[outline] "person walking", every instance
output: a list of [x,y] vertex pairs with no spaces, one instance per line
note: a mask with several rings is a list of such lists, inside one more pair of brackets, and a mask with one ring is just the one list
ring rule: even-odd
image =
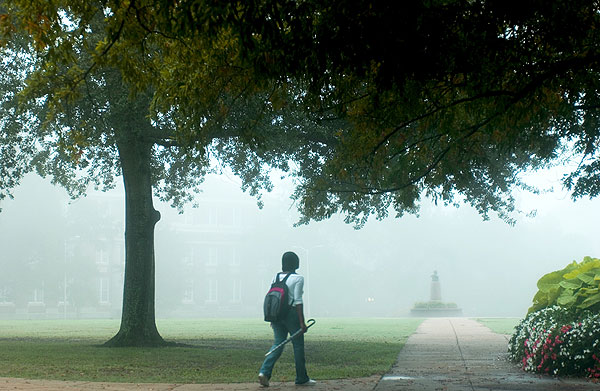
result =
[[[288,275],[286,283],[289,289],[289,297],[288,301],[291,307],[284,319],[271,323],[274,335],[274,343],[272,349],[283,342],[287,337],[302,328],[302,333],[292,339],[294,355],[296,374],[295,384],[299,386],[311,386],[316,384],[315,380],[309,378],[306,371],[304,345],[304,333],[307,329],[304,316],[302,299],[304,282],[304,277],[295,273],[299,266],[299,257],[293,252],[285,252],[282,257],[282,272],[277,274],[273,281],[281,275],[281,279]],[[266,357],[260,369],[258,377],[260,385],[268,388],[274,365],[282,354],[283,348],[280,348],[275,351]]]

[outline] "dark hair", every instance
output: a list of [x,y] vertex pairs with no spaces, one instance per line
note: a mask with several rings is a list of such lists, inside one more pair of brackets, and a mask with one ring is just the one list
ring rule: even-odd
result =
[[291,272],[295,271],[299,266],[299,258],[294,252],[288,251],[283,254],[282,259],[282,271],[286,271]]

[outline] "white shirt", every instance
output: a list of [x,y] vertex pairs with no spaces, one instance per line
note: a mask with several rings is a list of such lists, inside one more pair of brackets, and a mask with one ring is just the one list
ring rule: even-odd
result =
[[[303,303],[302,298],[303,293],[304,277],[298,274],[291,274],[286,281],[286,285],[288,286],[289,296],[288,303],[293,306]],[[279,281],[282,281],[288,273],[282,272],[279,275]],[[272,283],[273,283],[277,277],[277,275],[273,278]]]

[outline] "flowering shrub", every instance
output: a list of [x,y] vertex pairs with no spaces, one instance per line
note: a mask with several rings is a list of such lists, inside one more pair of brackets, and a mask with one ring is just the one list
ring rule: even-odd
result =
[[509,343],[509,355],[512,360],[521,363],[523,370],[562,376],[569,375],[600,378],[600,314],[589,311],[579,311],[552,306],[531,313],[517,325]]
[[585,257],[581,263],[573,262],[563,269],[546,274],[537,282],[538,290],[533,300],[533,306],[529,309],[527,317],[517,325],[509,344],[509,352],[511,359],[520,363],[524,370],[555,375],[564,375],[587,376],[600,379],[600,284],[600,259]]

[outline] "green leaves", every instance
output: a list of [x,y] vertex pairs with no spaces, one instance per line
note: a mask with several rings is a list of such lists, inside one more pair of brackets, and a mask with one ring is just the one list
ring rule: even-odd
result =
[[422,196],[450,205],[462,201],[475,207],[486,220],[491,210],[510,223],[515,208],[512,190],[523,186],[518,174],[550,165],[563,150],[571,148],[585,159],[564,182],[576,196],[600,194],[600,136],[597,131],[600,120],[599,35],[600,13],[594,0],[527,3],[520,8],[478,1],[410,3],[392,6],[385,2],[304,0],[236,1],[225,4],[203,0],[163,1],[13,0],[0,13],[0,31],[10,34],[15,29],[28,36],[43,67],[28,81],[29,89],[48,99],[46,116],[53,121],[70,106],[79,105],[90,80],[101,88],[103,69],[115,69],[132,96],[152,91],[149,116],[172,127],[163,144],[177,144],[198,156],[203,151],[230,165],[253,193],[269,188],[268,169],[279,166],[298,178],[295,196],[304,223],[324,219],[339,211],[346,214],[348,222],[361,226],[372,215],[382,219],[393,209],[398,215],[417,213]]
[[583,310],[585,309],[596,310],[600,309],[600,259],[585,257],[581,263],[573,262],[561,270],[552,272],[545,275],[539,280],[537,285],[539,290],[534,297],[533,302],[533,306],[529,309],[528,313],[534,312],[544,308],[556,305],[566,308],[573,308],[577,310]]
[[564,280],[559,282],[559,285],[563,288],[572,290],[575,289],[579,289],[582,285],[582,281],[578,279],[574,281],[572,279],[570,280]]

